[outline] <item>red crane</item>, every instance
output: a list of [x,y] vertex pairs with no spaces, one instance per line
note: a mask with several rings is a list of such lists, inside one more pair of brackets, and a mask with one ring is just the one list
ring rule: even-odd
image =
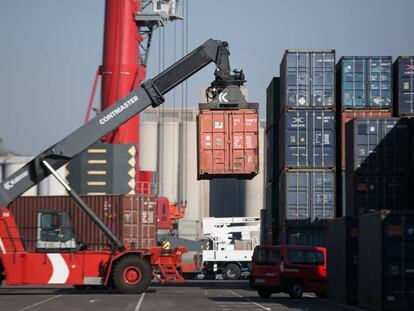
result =
[[[145,78],[148,53],[151,42],[153,30],[158,27],[163,27],[167,22],[182,18],[175,14],[176,10],[175,0],[106,0],[104,32],[103,57],[103,64],[98,69],[88,107],[85,124],[89,119],[99,74],[102,78],[101,99],[101,110],[104,110],[139,86]],[[135,193],[148,194],[152,192],[151,184],[152,172],[142,171],[139,165],[139,115],[137,115],[103,138],[104,142],[112,144],[134,144],[137,151],[136,156]],[[178,206],[167,204],[166,214],[162,208],[168,199],[159,197],[159,215],[165,214],[169,221],[160,223],[160,229],[171,229],[177,218]],[[182,206],[180,214],[182,218],[186,206]],[[152,11],[143,10],[152,5]]]
[[[139,34],[139,29],[140,25],[135,20],[135,14],[141,10],[141,0],[106,0],[103,53],[103,63],[99,70],[102,77],[101,102],[101,109],[104,110],[129,93],[135,88],[139,86],[146,76],[146,69],[140,61],[140,41],[144,41],[144,37]],[[141,186],[149,184],[151,176],[149,172],[140,172],[139,163],[139,115],[137,115],[119,127],[108,135],[104,137],[103,141],[112,144],[135,144],[137,152],[136,157],[136,192],[148,192],[149,188]]]

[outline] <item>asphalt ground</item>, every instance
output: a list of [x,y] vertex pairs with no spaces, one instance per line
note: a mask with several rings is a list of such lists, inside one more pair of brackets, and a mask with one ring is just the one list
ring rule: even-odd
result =
[[258,296],[256,291],[250,290],[247,281],[230,282],[226,281],[189,281],[183,284],[173,285],[174,284],[165,285],[153,284],[144,295],[124,295],[114,290],[80,290],[69,287],[10,287],[4,286],[0,288],[0,311],[21,311],[26,310],[35,311],[39,310],[46,311],[84,310],[91,311],[119,310],[125,311],[192,310],[239,311],[268,311],[272,310],[277,311],[294,310],[319,311],[336,310],[340,311],[361,310],[355,307],[342,305],[323,299],[316,298],[313,294],[305,294],[302,299],[291,299],[288,295],[282,294],[273,295],[268,299],[263,299]]

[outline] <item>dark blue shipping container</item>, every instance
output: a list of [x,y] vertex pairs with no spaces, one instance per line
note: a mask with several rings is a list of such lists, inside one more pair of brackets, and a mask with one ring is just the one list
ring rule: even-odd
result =
[[281,107],[283,110],[292,109],[335,109],[335,50],[287,50],[284,55],[280,68],[281,94]]
[[410,56],[408,57],[398,57],[394,64],[394,87],[395,85],[394,99],[396,114],[394,115],[403,116],[414,116],[414,56]]
[[358,238],[359,234],[358,221],[358,217],[342,217],[328,221],[327,238],[327,258],[330,258],[327,262],[327,298],[344,303],[354,304],[358,302]]
[[319,170],[311,171],[299,170],[297,171],[283,171],[279,177],[279,199],[279,214],[280,228],[292,227],[298,225],[309,225],[313,223],[323,222],[323,220],[335,218],[335,197],[336,193],[335,172],[330,170]]
[[412,121],[408,119],[392,118],[373,118],[359,119],[357,118],[350,121],[346,124],[346,166],[348,175],[404,175],[410,174],[412,165],[411,153]]
[[342,57],[339,61],[337,66],[338,86],[340,89],[340,103],[342,109],[392,109],[392,56],[385,56],[383,57]]
[[412,209],[411,192],[411,178],[404,176],[352,176],[347,178],[347,186],[346,211],[347,215],[357,215],[380,210],[385,209],[394,211]]
[[368,214],[358,217],[359,227],[359,245],[358,249],[359,255],[358,262],[359,278],[358,276],[359,290],[359,304],[366,309],[375,310],[387,310],[410,311],[414,310],[414,215],[412,211],[396,212],[383,211]]
[[280,171],[286,168],[321,168],[323,169],[334,168],[336,164],[335,151],[336,147],[335,138],[335,113],[331,111],[317,110],[298,110],[285,112],[282,116],[279,128],[280,134]]

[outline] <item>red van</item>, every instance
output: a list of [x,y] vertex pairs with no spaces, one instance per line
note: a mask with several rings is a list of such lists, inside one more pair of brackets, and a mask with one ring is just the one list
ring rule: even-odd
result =
[[284,292],[288,293],[293,298],[300,298],[304,292],[313,292],[319,297],[324,297],[326,289],[326,249],[322,247],[300,246],[268,246],[260,245],[255,248],[252,260],[252,269],[250,277],[250,286],[258,291],[259,296],[263,298],[269,298],[273,293]]

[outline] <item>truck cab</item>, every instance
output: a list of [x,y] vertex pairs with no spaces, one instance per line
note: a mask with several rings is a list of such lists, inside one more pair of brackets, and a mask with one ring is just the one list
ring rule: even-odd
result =
[[304,292],[313,292],[319,297],[325,296],[326,288],[326,249],[322,247],[300,246],[272,246],[258,245],[254,251],[252,261],[252,269],[250,277],[250,286],[258,291],[259,296],[263,298],[268,298],[274,293],[284,292],[289,294],[293,298],[301,298]]

